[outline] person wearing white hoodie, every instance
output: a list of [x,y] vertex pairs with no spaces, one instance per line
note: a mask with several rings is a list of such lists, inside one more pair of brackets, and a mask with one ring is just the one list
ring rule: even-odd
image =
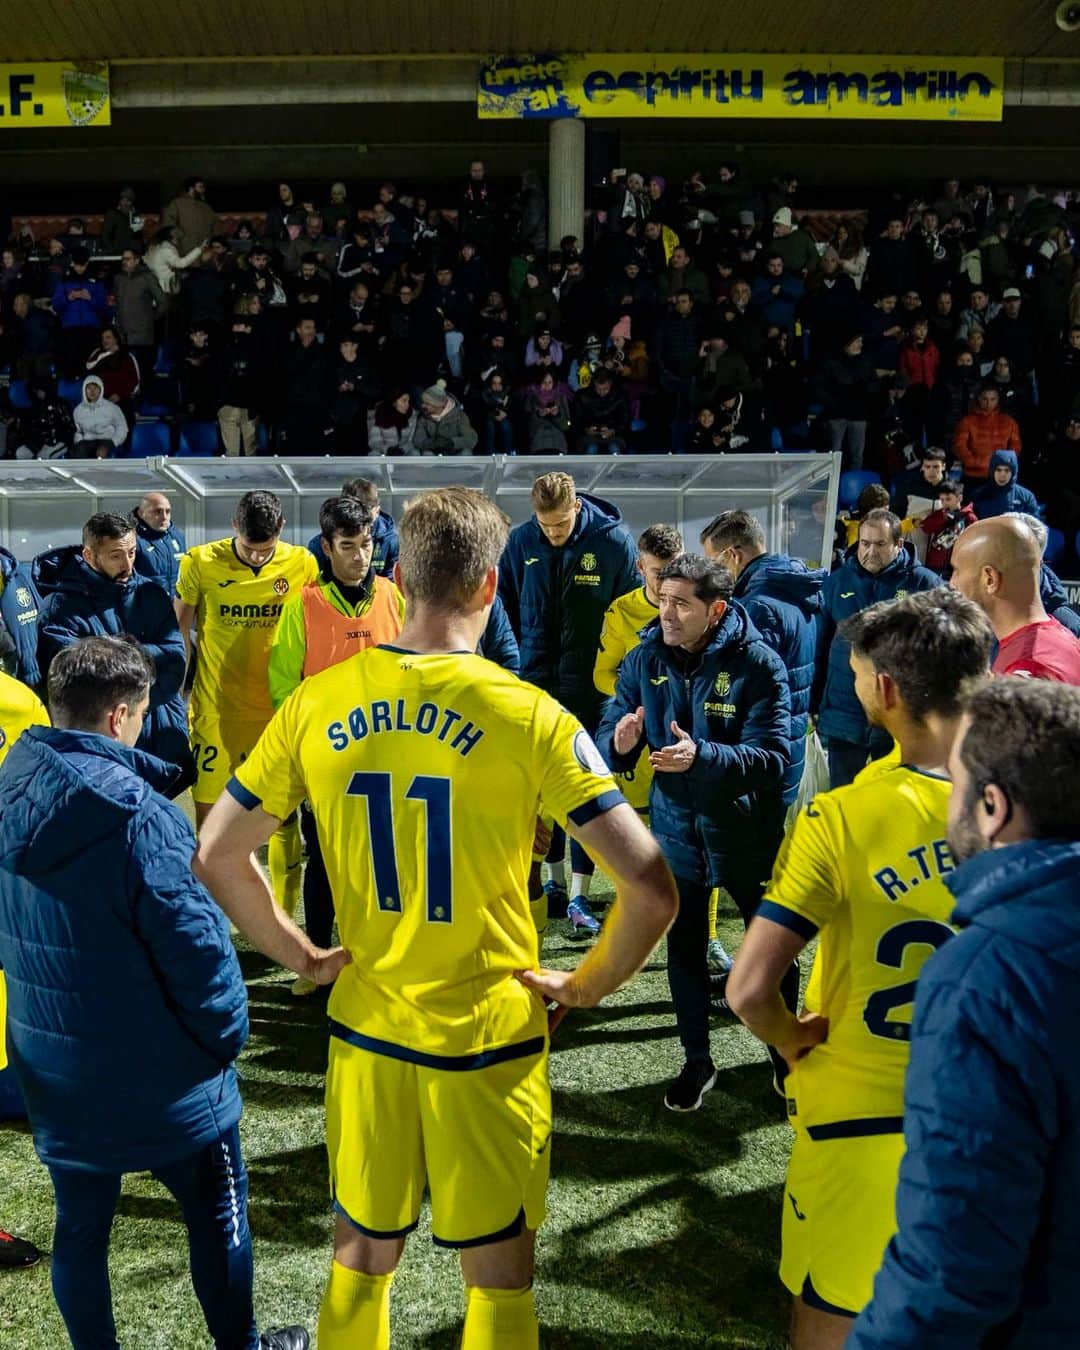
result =
[[128,433],[127,423],[119,407],[105,399],[103,382],[97,375],[90,375],[83,382],[83,400],[74,410],[76,435],[71,457],[78,458],[104,458],[126,440]]

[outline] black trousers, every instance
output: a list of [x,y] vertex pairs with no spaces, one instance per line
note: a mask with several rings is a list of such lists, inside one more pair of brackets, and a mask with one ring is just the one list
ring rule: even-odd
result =
[[314,814],[306,802],[300,808],[300,821],[302,836],[308,853],[303,880],[303,894],[306,932],[311,941],[321,948],[331,947],[335,909],[333,897],[323,858]]

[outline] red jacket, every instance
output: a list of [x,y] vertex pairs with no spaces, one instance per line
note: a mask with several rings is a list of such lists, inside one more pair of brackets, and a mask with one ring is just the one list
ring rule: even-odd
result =
[[957,425],[953,441],[953,452],[962,464],[965,476],[985,479],[989,473],[990,459],[995,450],[1007,449],[1019,454],[1022,447],[1019,425],[1011,416],[998,410],[988,414],[977,409],[962,417]]
[[919,528],[928,536],[926,556],[926,566],[940,573],[950,561],[952,549],[963,530],[977,523],[977,518],[971,505],[963,504],[957,511],[949,512],[939,508],[924,518]]
[[911,386],[922,386],[929,390],[933,388],[937,380],[940,364],[940,352],[933,340],[927,339],[921,346],[910,337],[902,343],[899,354],[899,370],[907,376]]

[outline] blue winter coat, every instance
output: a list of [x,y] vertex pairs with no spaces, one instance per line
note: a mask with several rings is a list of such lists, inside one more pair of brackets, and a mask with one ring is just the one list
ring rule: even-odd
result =
[[[372,525],[373,552],[371,565],[376,574],[392,579],[393,568],[399,556],[399,543],[396,523],[386,511],[381,510]],[[322,534],[318,533],[308,543],[308,548],[321,567],[326,559],[321,546]]]
[[822,610],[819,625],[814,704],[817,708],[818,730],[824,739],[836,739],[868,746],[871,730],[855,693],[854,676],[849,666],[850,644],[836,631],[842,621],[878,602],[893,599],[903,594],[928,590],[943,584],[941,577],[917,562],[911,545],[905,544],[897,558],[879,573],[873,574],[862,567],[857,558],[857,544],[849,549],[841,566],[827,577],[821,592]]
[[762,881],[770,871],[783,828],[782,782],[789,762],[791,727],[788,679],[780,658],[763,642],[742,606],[732,601],[707,648],[695,656],[665,645],[659,623],[644,629],[640,644],[625,656],[619,668],[614,696],[607,702],[596,738],[601,754],[614,772],[624,772],[636,765],[642,745],[622,756],[615,751],[614,730],[622,716],[645,708],[644,742],[655,750],[673,743],[673,720],[699,744],[696,759],[687,773],[655,773],[650,793],[650,827],[674,873],[689,880],[740,887]]
[[[100,327],[105,321],[109,313],[107,292],[104,284],[85,276],[81,278],[72,276],[54,287],[51,303],[63,329],[75,327]],[[85,289],[92,298],[88,301],[82,299],[72,300],[68,298],[70,292]]]
[[805,744],[814,676],[818,617],[821,605],[820,593],[827,574],[825,570],[807,568],[803,562],[781,554],[765,554],[749,563],[738,578],[732,595],[742,604],[761,637],[779,656],[787,671],[791,703],[791,741],[789,766],[785,772],[783,793],[785,805],[793,802],[798,794],[805,757]]
[[[1022,512],[1041,517],[1042,508],[1031,491],[1019,484],[1017,480],[1019,461],[1015,451],[999,450],[991,455],[988,481],[974,492],[971,498],[971,505],[979,520],[1002,515],[1008,512]],[[1000,466],[1008,467],[1013,475],[1010,483],[1003,487],[993,482],[993,471]]]
[[183,770],[177,793],[194,780],[194,766],[189,745],[186,706],[182,694],[186,654],[171,600],[158,584],[136,573],[129,582],[116,584],[84,563],[79,546],[70,546],[37,556],[33,563],[33,576],[43,596],[39,626],[39,658],[44,676],[56,652],[84,637],[128,634],[140,642],[154,661],[156,678],[150,692],[150,708],[137,747]]
[[930,958],[918,980],[905,1097],[905,1147],[897,1194],[898,1229],[875,1282],[873,1299],[846,1343],[848,1350],[971,1350],[990,1346],[1023,1350],[1064,1350],[1077,1344],[1076,1272],[1080,1251],[1080,1083],[1075,1068],[1080,1021],[1080,841],[1041,840],[989,850],[964,863],[946,881],[958,904],[952,920],[964,930]]
[[1069,603],[1067,592],[1053,569],[1044,562],[1041,567],[1040,580],[1040,597],[1047,613],[1054,618],[1076,636],[1080,637],[1080,615]]
[[187,547],[184,533],[173,524],[165,531],[156,530],[138,517],[133,515],[138,542],[134,567],[137,572],[160,585],[171,600],[175,597],[180,556],[186,552]]
[[33,581],[25,569],[8,550],[0,547],[0,578],[4,584],[0,598],[0,616],[16,648],[18,666],[14,673],[16,677],[29,686],[36,687],[42,684],[42,675],[37,657],[39,613],[41,606],[41,598]]
[[520,656],[517,640],[501,599],[496,595],[478,650],[480,655],[514,674],[520,674]]
[[616,598],[640,586],[635,543],[622,525],[622,513],[612,504],[582,493],[582,506],[574,530],[565,546],[552,547],[534,518],[512,529],[499,568],[499,593],[519,642],[521,677],[551,694],[588,727],[595,727],[603,699],[591,679],[605,611]]
[[238,1120],[242,1110],[233,1064],[248,1034],[246,993],[226,918],[189,869],[195,840],[183,814],[158,793],[177,772],[157,759],[93,733],[34,727],[19,738],[0,770],[0,957],[7,979],[9,1047],[43,1163],[105,1171],[144,1170],[176,1160],[205,1146]]

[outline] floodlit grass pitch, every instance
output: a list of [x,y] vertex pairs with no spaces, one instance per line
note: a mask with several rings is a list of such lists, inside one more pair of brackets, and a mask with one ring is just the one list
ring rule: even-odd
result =
[[[637,979],[598,1009],[571,1012],[556,1034],[552,1056],[555,1126],[548,1218],[538,1243],[538,1307],[545,1350],[685,1350],[688,1346],[780,1350],[786,1346],[787,1302],[776,1275],[782,1180],[791,1138],[763,1051],[745,1029],[726,1021],[713,1029],[718,1082],[699,1112],[680,1117],[662,1108],[662,1087],[681,1065],[661,951]],[[257,1316],[261,1327],[295,1321],[314,1328],[329,1261],[331,1236],[322,1104],[326,1043],[324,1004],[290,997],[290,976],[249,950],[241,956],[250,994],[251,1039],[240,1064],[245,1110],[242,1134],[251,1181],[250,1217],[255,1244]],[[144,1175],[127,1178],[113,1231],[111,1266],[115,1310],[121,1343],[144,1350],[201,1350],[210,1343],[188,1279],[186,1242],[178,1210],[166,1192]],[[463,1303],[457,1257],[431,1246],[427,1215],[409,1243],[391,1295],[395,1350],[450,1350],[459,1343]],[[53,1218],[51,1189],[24,1127],[0,1124],[0,1224],[49,1249]],[[68,1342],[51,1296],[47,1260],[31,1271],[0,1276],[0,1343],[8,1350],[56,1350]],[[544,962],[555,967],[577,964],[583,949],[563,922],[550,925]],[[733,916],[724,920],[721,937],[733,950],[742,928]]]

